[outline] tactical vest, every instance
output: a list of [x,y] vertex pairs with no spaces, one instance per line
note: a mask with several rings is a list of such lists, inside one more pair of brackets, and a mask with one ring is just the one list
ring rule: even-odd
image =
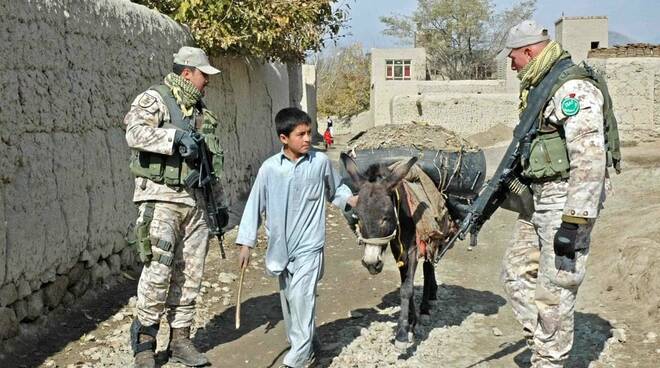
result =
[[[217,118],[200,102],[201,115],[196,108],[192,116],[184,117],[183,113],[169,87],[162,84],[150,87],[149,89],[158,92],[166,106],[170,115],[170,123],[161,123],[158,127],[191,131],[199,131],[202,135],[211,154],[215,173],[219,177],[223,170],[224,156],[222,148],[215,133],[218,123]],[[176,187],[181,187],[190,171],[189,167],[176,149],[172,155],[167,155],[144,151],[133,150],[129,168],[136,177],[146,178],[156,183]]]
[[[540,112],[536,138],[532,142],[527,153],[521,156],[528,158],[522,162],[522,176],[533,181],[545,181],[569,177],[570,163],[564,134],[563,125],[558,125],[546,120],[543,116],[543,111]],[[604,129],[604,135],[607,159],[607,167],[612,167],[620,174],[620,163],[621,159],[618,126],[613,110],[611,97],[608,90],[605,78],[593,70],[590,66],[583,62],[579,65],[574,65],[563,71],[556,81],[547,100],[543,106],[546,106],[560,87],[569,80],[579,79],[588,81],[601,91],[604,99],[603,107]]]

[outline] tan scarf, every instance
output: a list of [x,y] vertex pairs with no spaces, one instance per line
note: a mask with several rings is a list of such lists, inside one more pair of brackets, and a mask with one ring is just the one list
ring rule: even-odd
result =
[[202,97],[202,93],[189,81],[179,75],[171,73],[165,77],[164,82],[171,90],[177,102],[181,108],[184,118],[193,115],[193,108]]
[[519,112],[521,115],[527,105],[527,99],[531,88],[537,86],[557,61],[571,56],[569,53],[563,50],[560,44],[552,40],[542,51],[540,54],[535,57],[518,73],[518,77],[521,81],[520,99],[519,108]]

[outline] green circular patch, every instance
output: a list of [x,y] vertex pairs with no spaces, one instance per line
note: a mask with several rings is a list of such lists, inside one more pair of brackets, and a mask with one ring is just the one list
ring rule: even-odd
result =
[[561,102],[561,109],[564,115],[567,116],[572,116],[576,115],[579,111],[580,109],[580,105],[578,100],[574,98],[570,97],[565,97]]

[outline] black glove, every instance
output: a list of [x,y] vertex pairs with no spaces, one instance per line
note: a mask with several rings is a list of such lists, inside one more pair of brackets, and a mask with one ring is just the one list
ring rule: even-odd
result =
[[578,225],[572,223],[562,222],[559,229],[556,233],[554,239],[554,251],[557,256],[562,256],[566,257],[570,259],[575,259],[575,243],[577,235],[578,229]]
[[190,132],[185,131],[181,130],[176,130],[175,134],[174,141],[175,146],[178,146],[179,152],[184,159],[189,159],[196,160],[198,156],[199,152],[199,147],[197,143]]

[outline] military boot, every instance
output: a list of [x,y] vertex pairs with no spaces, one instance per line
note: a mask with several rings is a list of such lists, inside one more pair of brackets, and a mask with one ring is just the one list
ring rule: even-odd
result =
[[[134,368],[155,368],[156,366],[154,354],[154,349],[147,349],[142,351],[135,354],[134,359]],[[138,340],[140,344],[145,343],[151,343],[155,344],[155,339],[148,335],[140,335],[139,340]]]
[[156,337],[158,330],[158,325],[150,326],[144,326],[135,318],[130,329],[130,336],[132,349],[134,353],[134,368],[155,368],[156,366],[154,355],[156,344]]
[[180,363],[190,367],[194,367],[207,365],[209,362],[205,355],[199,352],[194,346],[190,338],[190,327],[186,327],[184,328],[172,328],[170,334],[170,341],[168,349],[169,356],[171,361]]

